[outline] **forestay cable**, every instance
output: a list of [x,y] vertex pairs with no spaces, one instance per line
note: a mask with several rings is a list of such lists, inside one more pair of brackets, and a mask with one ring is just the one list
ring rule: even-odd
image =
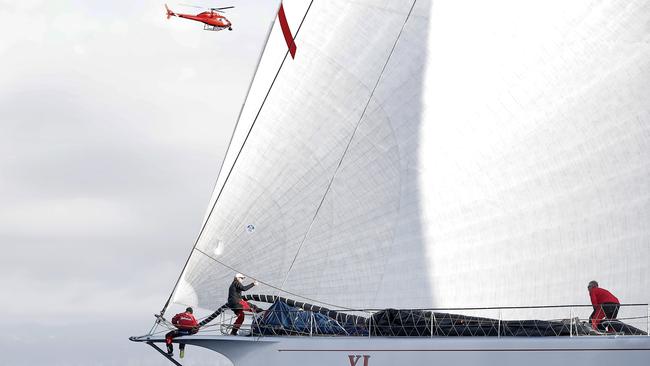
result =
[[[260,106],[237,154],[227,174],[216,198],[204,222],[191,251],[167,300],[159,315],[163,315],[172,299],[173,295],[194,252],[211,216],[232,172],[245,145],[268,97],[290,52],[288,49],[270,85]],[[309,5],[299,25],[293,38],[295,43],[296,39],[313,3],[313,0],[311,0]]]

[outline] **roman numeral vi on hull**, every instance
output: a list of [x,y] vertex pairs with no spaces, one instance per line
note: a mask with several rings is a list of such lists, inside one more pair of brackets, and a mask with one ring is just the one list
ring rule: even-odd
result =
[[[367,366],[369,365],[369,361],[370,355],[348,355],[350,366]],[[360,359],[362,359],[363,357],[363,364],[358,363]]]

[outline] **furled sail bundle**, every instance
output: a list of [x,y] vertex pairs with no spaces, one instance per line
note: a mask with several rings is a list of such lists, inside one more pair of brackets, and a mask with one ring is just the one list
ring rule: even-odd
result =
[[215,310],[226,301],[227,286],[237,271],[263,282],[251,293],[274,294],[342,308],[412,308],[466,306],[503,306],[586,303],[586,283],[594,278],[614,290],[623,302],[650,302],[650,126],[650,4],[645,1],[505,1],[487,2],[403,0],[284,1],[284,9],[297,46],[295,59],[290,58],[280,24],[275,24],[219,177],[204,226],[173,295],[174,302]]

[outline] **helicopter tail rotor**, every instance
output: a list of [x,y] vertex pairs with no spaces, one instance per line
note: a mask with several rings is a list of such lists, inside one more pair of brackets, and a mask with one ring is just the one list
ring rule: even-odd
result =
[[175,16],[177,15],[168,8],[167,4],[165,4],[166,14],[168,20],[171,16]]

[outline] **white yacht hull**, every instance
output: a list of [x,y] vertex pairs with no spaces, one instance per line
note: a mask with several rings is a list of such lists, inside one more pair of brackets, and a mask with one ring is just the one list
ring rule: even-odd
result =
[[458,366],[497,365],[501,366],[512,365],[540,366],[559,365],[583,366],[606,365],[624,365],[629,366],[650,364],[650,337],[645,336],[605,337],[542,337],[534,338],[506,337],[502,338],[490,337],[403,338],[321,337],[267,337],[263,338],[222,336],[192,336],[179,338],[175,341],[207,348],[224,355],[236,366],[272,366],[276,365],[345,366],[448,365]]

